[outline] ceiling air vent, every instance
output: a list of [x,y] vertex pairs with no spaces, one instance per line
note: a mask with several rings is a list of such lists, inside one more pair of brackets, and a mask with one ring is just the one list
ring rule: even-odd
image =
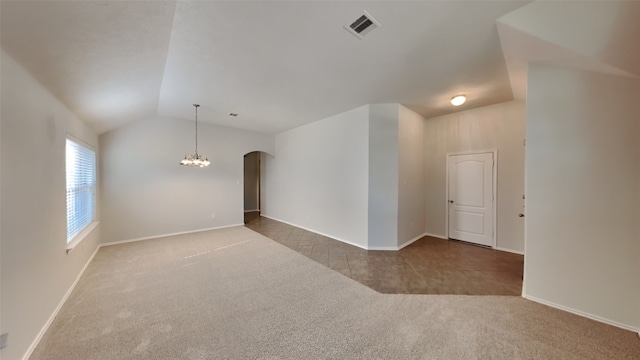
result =
[[362,16],[360,16],[357,20],[353,21],[350,25],[345,25],[344,28],[349,32],[360,39],[363,39],[364,36],[372,31],[377,28],[381,27],[380,23],[373,18],[368,12],[364,11]]

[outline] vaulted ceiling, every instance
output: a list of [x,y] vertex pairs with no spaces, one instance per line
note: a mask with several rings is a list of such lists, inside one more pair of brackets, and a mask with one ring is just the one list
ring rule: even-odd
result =
[[[201,104],[199,120],[275,134],[367,103],[399,102],[428,117],[459,110],[451,107],[448,100],[457,93],[466,93],[469,99],[464,109],[510,100],[512,93],[496,27],[496,19],[527,3],[520,1],[439,1],[412,2],[316,1],[251,1],[1,1],[1,46],[73,111],[101,133],[141,118],[157,114],[193,120],[193,103]],[[360,40],[342,28],[362,15],[365,10],[382,25]],[[229,117],[230,112],[239,113],[238,117]]]
[[[621,38],[636,42],[640,27],[637,22],[638,2],[620,2],[621,6],[610,6],[611,2],[577,2],[473,1],[111,1],[1,1],[0,6],[0,29],[2,48],[24,66],[59,99],[100,133],[149,116],[160,115],[193,120],[193,103],[201,104],[199,119],[207,122],[275,134],[368,103],[401,103],[424,116],[429,117],[524,97],[527,62],[552,60],[558,65],[579,63],[582,68],[615,74],[639,75],[640,54]],[[366,11],[382,25],[360,40],[343,29]],[[452,95],[466,93],[469,102],[458,109],[448,103]]]

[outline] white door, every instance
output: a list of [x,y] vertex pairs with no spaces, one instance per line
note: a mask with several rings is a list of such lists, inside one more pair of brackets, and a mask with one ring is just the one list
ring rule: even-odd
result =
[[476,154],[454,155],[448,156],[448,176],[449,238],[490,246],[494,246],[493,216],[494,216],[493,153],[480,153]]

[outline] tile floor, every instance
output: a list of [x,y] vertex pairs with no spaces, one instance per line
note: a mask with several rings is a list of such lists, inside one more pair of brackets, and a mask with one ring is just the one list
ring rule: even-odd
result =
[[259,216],[259,212],[245,213],[245,223],[247,227],[296,251],[381,293],[424,294],[510,295],[521,296],[524,256],[481,247],[457,241],[440,239],[427,236],[398,251],[368,251],[312,232]]

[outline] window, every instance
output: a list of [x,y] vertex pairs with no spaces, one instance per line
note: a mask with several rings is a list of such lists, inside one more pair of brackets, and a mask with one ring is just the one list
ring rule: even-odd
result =
[[71,242],[80,232],[93,222],[95,215],[95,201],[96,167],[95,152],[88,147],[68,138],[66,141],[66,195],[67,217],[67,243]]

